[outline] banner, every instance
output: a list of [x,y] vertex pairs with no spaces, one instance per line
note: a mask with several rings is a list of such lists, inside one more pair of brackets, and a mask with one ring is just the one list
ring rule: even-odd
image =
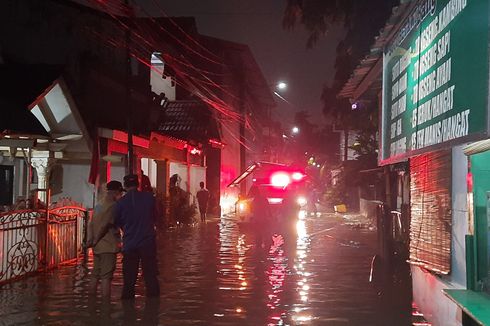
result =
[[397,33],[384,50],[383,67],[383,101],[381,123],[380,164],[391,164],[422,153],[487,137],[488,133],[488,96],[489,92],[488,33],[489,15],[488,0],[424,0],[418,2],[403,23]]

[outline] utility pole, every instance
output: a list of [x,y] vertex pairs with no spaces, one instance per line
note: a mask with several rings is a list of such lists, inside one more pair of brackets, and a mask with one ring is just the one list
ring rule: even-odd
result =
[[[128,137],[127,144],[128,148],[127,159],[127,174],[134,174],[134,158],[133,133],[132,116],[131,93],[131,56],[130,51],[131,33],[130,28],[132,25],[130,22],[132,16],[128,15],[128,27],[125,32],[126,54],[126,63],[125,98],[126,108],[127,130]],[[125,0],[125,4],[129,9],[129,0]]]

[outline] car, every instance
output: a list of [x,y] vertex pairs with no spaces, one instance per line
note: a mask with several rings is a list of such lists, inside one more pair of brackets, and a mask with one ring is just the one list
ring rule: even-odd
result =
[[239,176],[228,185],[228,187],[238,187],[243,183],[251,182],[251,186],[246,195],[242,194],[236,203],[235,208],[236,217],[239,222],[250,222],[251,216],[251,208],[253,204],[253,199],[250,195],[250,189],[257,186],[260,191],[267,199],[270,205],[272,215],[277,218],[284,214],[293,214],[303,207],[307,205],[307,201],[304,188],[307,177],[303,169],[278,163],[264,162],[257,162],[252,164]]

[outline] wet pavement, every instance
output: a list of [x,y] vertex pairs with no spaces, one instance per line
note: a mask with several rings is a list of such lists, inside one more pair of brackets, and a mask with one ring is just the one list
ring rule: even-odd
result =
[[369,282],[371,262],[376,250],[376,231],[349,221],[334,213],[305,218],[304,214],[285,227],[278,228],[268,245],[258,245],[250,226],[239,225],[230,217],[191,227],[184,227],[159,234],[159,262],[162,293],[159,299],[145,300],[143,283],[138,284],[135,303],[122,302],[118,299],[122,288],[121,272],[119,266],[113,284],[112,302],[108,304],[88,294],[89,269],[81,262],[0,287],[0,325],[242,325],[410,325],[411,305],[409,280],[402,271],[395,277],[379,276],[377,286]]

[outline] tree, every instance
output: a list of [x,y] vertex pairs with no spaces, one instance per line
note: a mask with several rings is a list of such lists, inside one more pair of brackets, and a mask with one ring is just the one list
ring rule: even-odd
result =
[[359,171],[377,166],[377,148],[376,135],[378,123],[377,110],[377,103],[368,103],[360,109],[352,110],[350,100],[337,97],[340,91],[351,75],[353,70],[363,55],[367,52],[375,37],[389,16],[393,7],[399,0],[322,0],[288,0],[283,21],[284,28],[292,28],[301,23],[310,33],[306,43],[307,47],[312,47],[327,33],[333,25],[343,23],[346,33],[342,41],[336,47],[335,72],[332,84],[325,87],[322,93],[322,98],[324,105],[323,112],[329,121],[343,129],[345,142],[343,157],[347,160],[347,136],[350,130],[357,132],[356,142],[350,148],[356,152],[358,158],[354,161],[344,161],[337,185],[331,188],[329,196],[333,202],[349,202],[348,194],[352,192],[347,189],[367,182]]
[[324,114],[335,123],[341,123],[348,128],[351,113],[348,102],[337,98],[338,93],[349,77],[360,58],[367,52],[375,37],[389,16],[394,5],[398,3],[398,0],[372,0],[368,1],[362,0],[286,0],[287,4],[283,20],[283,27],[291,29],[300,23],[311,33],[306,43],[308,47],[312,47],[320,40],[321,36],[329,32],[332,25],[337,24],[343,24],[346,30],[346,34],[336,47],[335,74],[331,86],[325,86],[322,96],[324,103]]

